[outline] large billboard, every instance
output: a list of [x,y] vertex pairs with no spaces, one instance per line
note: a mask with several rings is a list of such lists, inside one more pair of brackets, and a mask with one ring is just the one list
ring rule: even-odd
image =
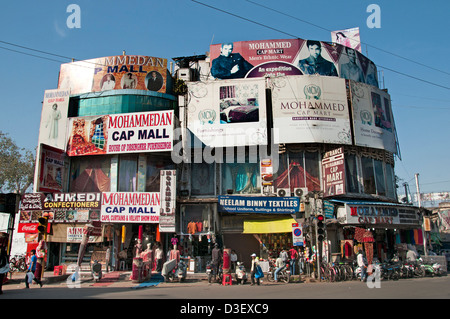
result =
[[195,82],[187,83],[189,91],[188,128],[198,139],[206,145],[212,147],[224,147],[258,145],[267,145],[266,111],[265,78],[248,79],[201,82]]
[[331,143],[351,145],[351,133],[347,97],[346,84],[344,79],[329,77],[305,76],[286,76],[272,79],[273,122],[274,126],[274,143]]
[[382,149],[392,153],[397,154],[397,147],[394,122],[390,96],[387,92],[366,84],[350,81],[353,116],[354,135],[356,145]]
[[123,55],[119,56],[110,56],[63,64],[61,65],[58,89],[71,89],[71,94],[77,94],[110,90],[129,89],[133,89],[165,93],[167,81],[167,59],[147,56],[135,55]]
[[317,75],[341,77],[373,85],[378,87],[377,69],[374,63],[368,59],[357,50],[335,43],[298,39],[245,41],[230,43],[215,44],[210,46],[211,74],[216,79],[225,79],[284,76],[289,75]]
[[72,156],[93,155],[127,153],[154,152],[161,151],[171,151],[173,147],[173,135],[174,113],[171,109],[170,111],[146,112],[141,112],[71,118],[69,123],[68,130],[67,155]]

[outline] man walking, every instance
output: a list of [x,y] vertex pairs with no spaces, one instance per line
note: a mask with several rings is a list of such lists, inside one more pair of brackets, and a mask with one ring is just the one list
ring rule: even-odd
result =
[[30,283],[28,279],[29,275],[27,275],[31,272],[33,276],[33,280],[42,287],[43,284],[42,283],[34,274],[36,270],[37,258],[36,254],[36,250],[32,249],[34,250],[31,250],[31,256],[30,260],[31,260],[29,267],[28,266],[27,272],[25,276],[25,282],[27,290],[29,287],[29,283]]

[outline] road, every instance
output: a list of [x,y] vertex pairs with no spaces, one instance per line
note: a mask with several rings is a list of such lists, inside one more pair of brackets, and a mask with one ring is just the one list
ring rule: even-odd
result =
[[127,281],[118,281],[108,285],[98,287],[91,281],[81,283],[78,288],[69,288],[66,282],[61,282],[45,285],[41,288],[37,285],[32,285],[30,289],[24,289],[24,283],[11,283],[3,287],[4,294],[0,295],[0,299],[113,299],[198,299],[258,299],[262,300],[279,299],[368,299],[450,299],[450,276],[443,277],[407,279],[395,281],[382,281],[379,286],[370,288],[364,283],[357,281],[329,283],[320,282],[310,283],[271,283],[263,282],[260,286],[242,285],[223,286],[216,283],[210,284],[205,281],[200,281],[180,283],[160,283],[155,286],[136,289],[138,284]]

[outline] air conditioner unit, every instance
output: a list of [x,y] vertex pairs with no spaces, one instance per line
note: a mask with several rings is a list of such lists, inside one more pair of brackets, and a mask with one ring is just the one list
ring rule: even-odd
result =
[[294,196],[296,197],[300,197],[301,199],[305,199],[304,198],[308,193],[308,189],[306,188],[294,188]]
[[278,188],[276,192],[278,198],[279,197],[290,197],[291,195],[290,188]]

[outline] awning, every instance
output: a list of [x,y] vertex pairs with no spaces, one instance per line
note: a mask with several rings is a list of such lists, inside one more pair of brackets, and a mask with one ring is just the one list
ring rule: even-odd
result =
[[244,221],[244,229],[243,234],[258,234],[277,233],[281,233],[292,232],[292,224],[298,222],[291,217],[287,218],[277,219],[272,219],[254,220]]

